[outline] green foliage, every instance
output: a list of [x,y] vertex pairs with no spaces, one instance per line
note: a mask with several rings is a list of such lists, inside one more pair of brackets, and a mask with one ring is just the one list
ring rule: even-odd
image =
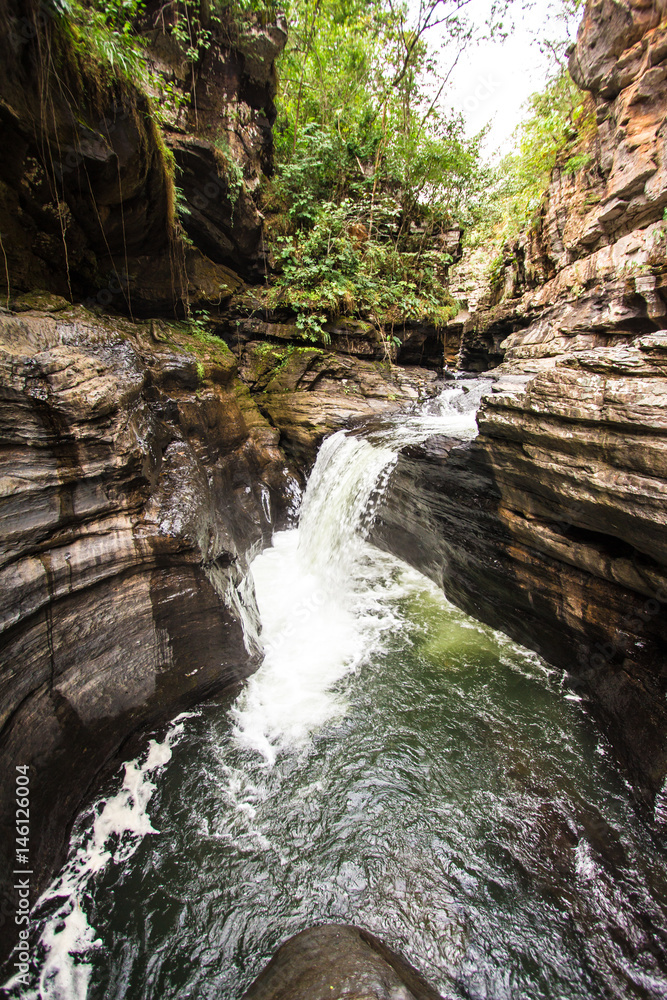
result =
[[517,238],[522,230],[535,223],[554,168],[558,165],[567,173],[571,174],[588,167],[591,161],[588,145],[596,130],[595,112],[591,100],[577,88],[567,70],[561,68],[542,91],[532,96],[527,103],[528,115],[516,133],[516,150],[502,160],[481,211],[479,220],[472,235],[472,243],[493,245],[499,254],[503,246]]
[[187,321],[189,331],[192,336],[196,337],[200,343],[218,346],[220,342],[218,338],[214,337],[210,332],[209,326],[211,321],[209,310],[199,309],[192,312]]
[[557,162],[568,164],[576,155],[581,155],[579,147],[582,140],[595,129],[595,115],[584,94],[579,90],[565,69],[552,79],[543,91],[532,96],[527,103],[528,116],[520,127],[518,137],[518,153],[508,159],[507,168],[523,188],[544,189]]
[[175,15],[170,27],[171,36],[180,44],[189,63],[197,63],[210,47],[213,35],[211,29],[203,21],[201,11],[202,5],[200,0],[182,0],[174,5]]
[[[192,312],[187,320],[171,324],[171,328],[180,335],[173,338],[165,337],[165,342],[175,349],[184,349],[198,358],[200,362],[204,362],[208,359],[213,359],[219,364],[227,366],[235,365],[235,358],[226,343],[211,332],[210,328],[212,321],[209,312],[203,308]],[[203,372],[198,363],[197,370],[203,380]]]
[[[443,111],[432,85],[442,71],[421,37],[417,40],[408,20],[408,8],[388,5],[382,0],[321,0],[313,6],[304,0],[293,0],[289,12],[291,38],[279,64],[282,87],[279,97],[279,116],[275,127],[278,179],[273,192],[278,202],[287,206],[290,222],[300,225],[311,225],[320,201],[367,200],[369,217],[375,195],[392,193],[404,217],[427,206],[440,222],[463,219],[468,201],[482,179],[478,141],[465,140],[463,118]],[[443,8],[452,8],[451,34],[463,29],[453,14],[463,5],[455,0],[439,0]]]
[[278,349],[271,344],[265,342],[255,348],[255,354],[263,364],[267,366],[270,373],[270,382],[277,378],[288,368],[293,357],[307,355],[311,359],[324,357],[324,350],[310,346],[306,347],[299,347],[293,344],[288,344],[286,348]]
[[242,167],[235,159],[231,151],[227,137],[220,137],[214,141],[214,146],[218,155],[218,160],[221,166],[227,181],[228,197],[232,210],[234,209],[244,185],[244,176]]
[[267,18],[274,18],[279,10],[284,6],[277,0],[213,0],[211,5],[213,12],[219,15],[231,13],[239,15],[248,14],[255,14]]
[[86,58],[93,58],[97,63],[117,77],[145,84],[148,78],[148,69],[143,39],[135,33],[134,26],[144,11],[145,0],[100,0],[87,4],[79,0],[51,0],[52,6],[61,23],[61,27],[70,38],[76,52]]
[[442,232],[471,218],[473,207],[487,176],[480,159],[480,139],[466,140],[463,118],[443,110],[440,100],[447,74],[425,43],[429,24],[446,24],[445,38],[461,46],[472,37],[474,26],[464,19],[464,0],[432,0],[417,7],[374,0],[291,0],[288,8],[289,42],[279,64],[281,84],[276,132],[277,173],[265,200],[277,242],[276,255],[281,274],[277,283],[277,302],[296,311],[299,332],[312,340],[324,336],[326,318],[342,314],[370,318],[381,331],[387,325],[425,319],[441,325],[454,308],[443,286],[450,258],[439,249]]
[[294,236],[277,240],[277,264],[280,270],[273,292],[273,305],[288,307],[297,314],[297,329],[304,339],[328,341],[325,326],[328,317],[347,315],[369,320],[381,331],[405,322],[427,319],[441,326],[455,313],[455,306],[445,286],[442,270],[452,259],[438,251],[407,252],[398,250],[392,241],[359,238],[355,204],[346,200],[339,207],[330,201],[322,204],[312,228],[298,230]]

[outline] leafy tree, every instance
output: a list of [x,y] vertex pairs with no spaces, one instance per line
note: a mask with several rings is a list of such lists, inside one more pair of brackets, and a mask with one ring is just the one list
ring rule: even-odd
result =
[[[440,102],[448,76],[461,51],[481,31],[467,15],[468,0],[422,0],[417,6],[390,0],[292,0],[288,12],[290,40],[280,63],[279,117],[276,127],[277,176],[266,198],[274,233],[283,240],[276,260],[283,269],[281,301],[296,311],[300,328],[311,332],[323,324],[306,318],[344,312],[372,317],[382,335],[386,324],[419,318],[442,324],[453,304],[444,290],[437,292],[428,274],[443,282],[448,259],[441,255],[434,271],[432,258],[443,230],[464,221],[486,177],[480,158],[480,139],[466,140],[463,118],[445,110]],[[313,282],[311,240],[331,231],[334,222],[347,227],[346,256],[354,256],[357,279],[347,275],[343,294],[339,267],[332,255],[317,258],[317,282]],[[500,30],[500,16],[509,4],[495,2],[488,30]],[[440,53],[427,42],[435,28],[442,34]],[[380,287],[395,296],[391,309]],[[397,274],[398,284],[389,277],[388,260]]]

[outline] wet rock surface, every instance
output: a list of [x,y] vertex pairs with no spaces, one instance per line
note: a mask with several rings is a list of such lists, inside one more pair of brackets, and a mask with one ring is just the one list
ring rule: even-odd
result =
[[[565,420],[547,412],[518,415],[519,393],[494,396],[482,407],[480,437],[470,445],[439,438],[403,451],[381,504],[371,538],[434,579],[456,605],[541,653],[547,661],[568,671],[570,684],[588,699],[642,800],[651,810],[667,776],[665,693],[667,689],[664,654],[667,643],[664,608],[667,598],[665,562],[659,554],[664,523],[664,482],[650,474],[644,494],[627,495],[627,482],[640,478],[641,450],[636,440],[621,444],[622,431],[612,443],[604,429],[590,435],[581,453]],[[524,444],[529,421],[533,441]],[[599,459],[615,451],[613,462]]]
[[334,1000],[444,1000],[422,978],[413,967],[367,931],[353,926],[332,924],[307,929],[282,945],[272,960],[243,996],[242,1000],[319,1000],[328,996]]
[[443,385],[436,371],[418,367],[404,368],[387,361],[370,361],[338,354],[318,347],[249,342],[244,346],[239,362],[239,370],[260,410],[280,433],[280,446],[304,472],[314,463],[319,445],[325,436],[356,419],[394,410],[434,395]]
[[[31,889],[38,895],[61,858],[66,832],[101,770],[129,735],[238,682],[257,666],[256,617],[253,592],[245,583],[247,563],[286,515],[288,473],[277,445],[278,434],[258,412],[246,387],[237,380],[236,361],[222,341],[196,339],[185,327],[163,324],[103,323],[80,308],[0,316],[0,433],[2,437],[0,655],[2,798],[2,884],[5,906],[11,905],[13,769],[17,763],[31,765]],[[243,603],[249,629],[244,643],[240,607]]]

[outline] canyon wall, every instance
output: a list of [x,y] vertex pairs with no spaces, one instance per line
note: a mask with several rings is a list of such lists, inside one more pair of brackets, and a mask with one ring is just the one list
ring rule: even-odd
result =
[[[215,692],[229,691],[258,664],[253,593],[244,581],[249,560],[287,518],[322,436],[349,422],[436,392],[444,347],[433,329],[413,324],[391,358],[367,323],[343,320],[328,324],[329,347],[294,344],[294,319],[269,314],[249,283],[264,277],[267,265],[256,189],[270,167],[276,56],[285,40],[284,26],[253,19],[220,28],[197,74],[159,22],[160,4],[147,3],[144,27],[153,74],[182,95],[156,124],[144,92],[81,64],[55,21],[36,5],[0,1],[0,292],[0,425],[3,466],[0,646],[3,885],[1,921],[15,910],[11,882],[13,766],[32,765],[34,894],[44,886],[62,855],[67,828],[115,753],[132,734]],[[599,122],[588,167],[572,175],[557,168],[537,227],[508,251],[499,294],[453,326],[444,345],[446,360],[472,371],[497,365],[495,389],[482,406],[479,439],[467,445],[440,439],[402,453],[376,524],[374,538],[432,576],[458,604],[561,665],[596,713],[642,798],[660,817],[667,764],[666,578],[667,274],[667,152],[663,122],[667,83],[665,5],[603,2],[589,3],[571,67],[576,80],[593,94]],[[200,308],[216,317],[216,338],[197,323],[175,320]],[[452,257],[461,232],[452,230]]]
[[117,751],[130,736],[215,693],[231,691],[259,664],[258,621],[247,564],[290,514],[299,488],[279,446],[279,432],[259,413],[229,348],[195,322],[174,320],[201,307],[220,310],[243,277],[262,270],[262,221],[253,193],[271,163],[275,58],[285,41],[284,25],[248,21],[220,26],[196,74],[178,44],[156,24],[161,5],[148,3],[142,17],[153,84],[177,89],[181,96],[159,119],[145,89],[105,67],[52,8],[0,0],[0,278],[1,598],[0,602],[1,934],[3,954],[14,942],[16,901],[13,884],[15,765],[30,765],[31,900],[44,888],[62,857],[69,826]]
[[[187,56],[187,45],[166,29],[164,5],[149,0],[137,27],[146,45],[146,66],[134,76],[112,71],[92,42],[85,42],[56,6],[0,0],[0,226],[3,242],[0,288],[5,296],[42,289],[129,315],[152,316],[223,307],[243,278],[264,273],[262,218],[256,202],[259,182],[272,165],[272,124],[275,118],[275,59],[286,42],[285,23],[266,24],[253,15],[209,24],[210,42],[195,67]],[[161,100],[151,104],[151,92]]]
[[44,310],[0,314],[0,432],[2,440],[0,667],[0,757],[3,769],[1,816],[3,915],[11,910],[15,764],[30,764],[32,890],[42,890],[62,854],[65,832],[104,766],[132,731],[154,724],[216,692],[232,688],[258,666],[257,618],[252,587],[245,582],[248,562],[287,514],[289,474],[277,445],[278,432],[263,419],[237,375],[236,361],[223,343],[196,339],[182,328],[157,321],[148,324],[103,320],[52,296],[43,296]]
[[478,440],[464,447],[440,440],[402,454],[376,528],[376,539],[429,573],[458,605],[518,639],[567,671],[570,683],[587,698],[641,799],[665,822],[667,759],[667,355],[667,137],[664,120],[667,103],[667,6],[664,2],[589,1],[570,62],[573,77],[595,100],[598,133],[588,141],[589,166],[573,174],[556,168],[537,225],[507,251],[497,291],[461,322],[460,367],[479,371],[492,367],[498,381],[480,408]]

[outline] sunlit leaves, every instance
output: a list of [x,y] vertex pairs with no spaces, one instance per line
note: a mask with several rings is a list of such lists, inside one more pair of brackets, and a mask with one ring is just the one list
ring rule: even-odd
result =
[[517,239],[520,233],[536,221],[555,165],[569,173],[586,168],[591,162],[588,146],[596,131],[595,111],[590,98],[578,90],[566,69],[558,71],[542,91],[533,95],[527,103],[527,117],[517,131],[515,151],[501,162],[488,198],[483,206],[484,212],[473,236],[473,242],[496,246],[501,261],[503,246]]

